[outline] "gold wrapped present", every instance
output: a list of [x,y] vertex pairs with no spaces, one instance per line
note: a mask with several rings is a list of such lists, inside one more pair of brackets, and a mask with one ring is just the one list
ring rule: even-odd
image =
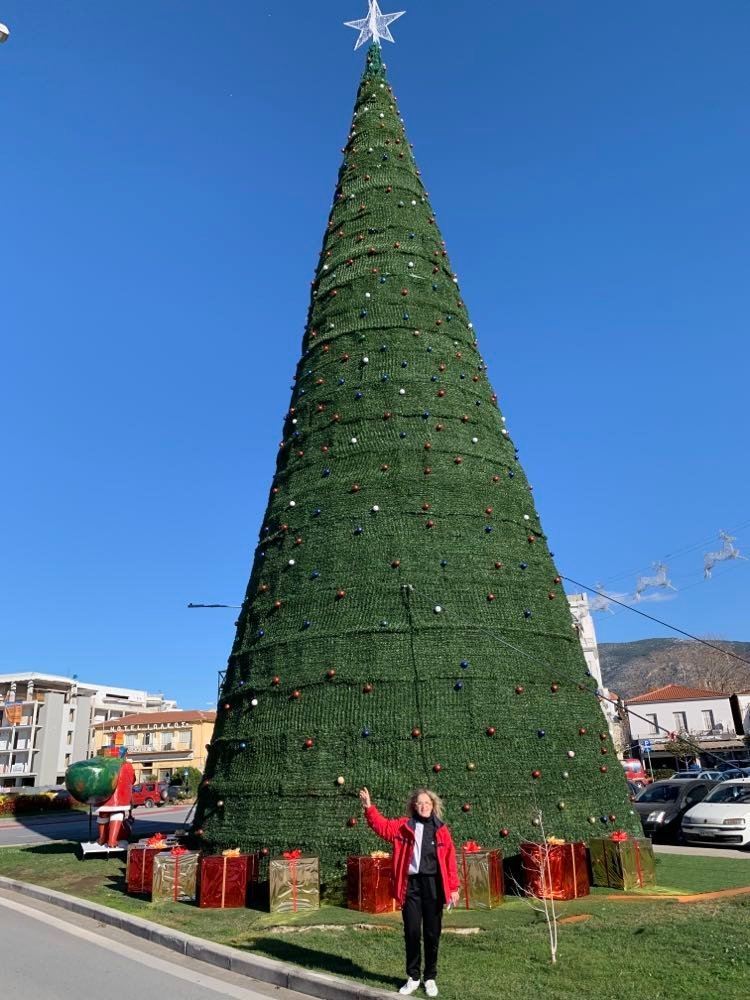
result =
[[302,855],[300,850],[284,852],[282,856],[270,860],[269,867],[270,912],[296,912],[319,909],[320,903],[319,858]]
[[459,906],[468,909],[491,909],[500,905],[503,901],[504,886],[502,864],[502,855],[500,851],[485,849],[474,841],[467,841],[460,850],[458,860],[458,871],[461,884]]
[[197,880],[199,853],[176,847],[169,851],[158,854],[154,857],[152,888],[152,902],[173,901],[195,901],[197,893]]
[[632,838],[622,834],[615,834],[608,838],[594,838],[589,842],[593,885],[629,890],[656,884],[654,855],[650,840]]

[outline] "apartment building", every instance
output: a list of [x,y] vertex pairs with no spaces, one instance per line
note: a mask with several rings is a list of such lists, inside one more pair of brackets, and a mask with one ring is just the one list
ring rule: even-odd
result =
[[136,714],[99,723],[94,728],[94,752],[104,746],[123,746],[127,748],[128,757],[135,771],[137,781],[154,780],[168,780],[171,776],[188,768],[204,769],[206,757],[206,744],[211,741],[216,715],[215,711],[186,710]]
[[33,672],[20,672],[0,675],[0,790],[22,786],[43,787],[62,784],[67,767],[76,760],[84,759],[92,753],[94,728],[97,724],[137,712],[148,713],[175,709],[176,703],[160,694],[151,694],[146,691],[80,681],[76,678]]

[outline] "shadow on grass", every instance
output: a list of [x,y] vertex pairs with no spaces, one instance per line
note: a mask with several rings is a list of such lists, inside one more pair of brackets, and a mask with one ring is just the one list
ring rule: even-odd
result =
[[24,853],[31,855],[47,856],[70,855],[75,855],[77,846],[77,842],[69,841],[56,841],[30,846],[23,848]]
[[239,947],[308,969],[339,975],[360,981],[365,978],[381,983],[387,989],[394,989],[402,985],[404,979],[379,974],[363,967],[347,958],[322,951],[301,946],[292,942],[267,937],[254,939],[251,946],[239,946]]

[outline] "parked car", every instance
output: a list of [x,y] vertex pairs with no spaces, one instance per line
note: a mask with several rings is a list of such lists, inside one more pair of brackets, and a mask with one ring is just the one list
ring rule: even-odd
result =
[[168,799],[167,787],[165,782],[145,782],[132,785],[132,792],[131,803],[133,807],[144,805],[147,809],[156,806],[160,806]]
[[743,847],[750,846],[750,777],[737,780],[723,782],[711,790],[704,800],[690,809],[684,815],[682,821],[682,832],[685,842],[699,844],[708,842]]
[[668,780],[702,780],[718,782],[724,780],[724,774],[727,772],[722,772],[718,770],[703,770],[699,771],[680,771],[673,773]]
[[699,780],[662,780],[653,783],[641,791],[632,804],[639,815],[645,835],[655,840],[678,840],[681,835],[681,820],[684,813],[704,799],[715,783]]
[[642,790],[644,786],[638,782],[632,780],[628,780],[627,783],[629,794],[630,800],[634,801],[637,796]]

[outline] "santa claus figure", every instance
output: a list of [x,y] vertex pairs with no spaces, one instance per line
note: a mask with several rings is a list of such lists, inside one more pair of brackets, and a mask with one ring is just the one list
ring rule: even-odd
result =
[[114,792],[97,810],[98,836],[97,844],[117,849],[120,839],[129,839],[132,829],[132,813],[131,809],[132,787],[135,782],[135,773],[131,763],[126,758],[127,750],[123,747],[118,748],[107,748],[122,759],[122,765],[119,771]]

